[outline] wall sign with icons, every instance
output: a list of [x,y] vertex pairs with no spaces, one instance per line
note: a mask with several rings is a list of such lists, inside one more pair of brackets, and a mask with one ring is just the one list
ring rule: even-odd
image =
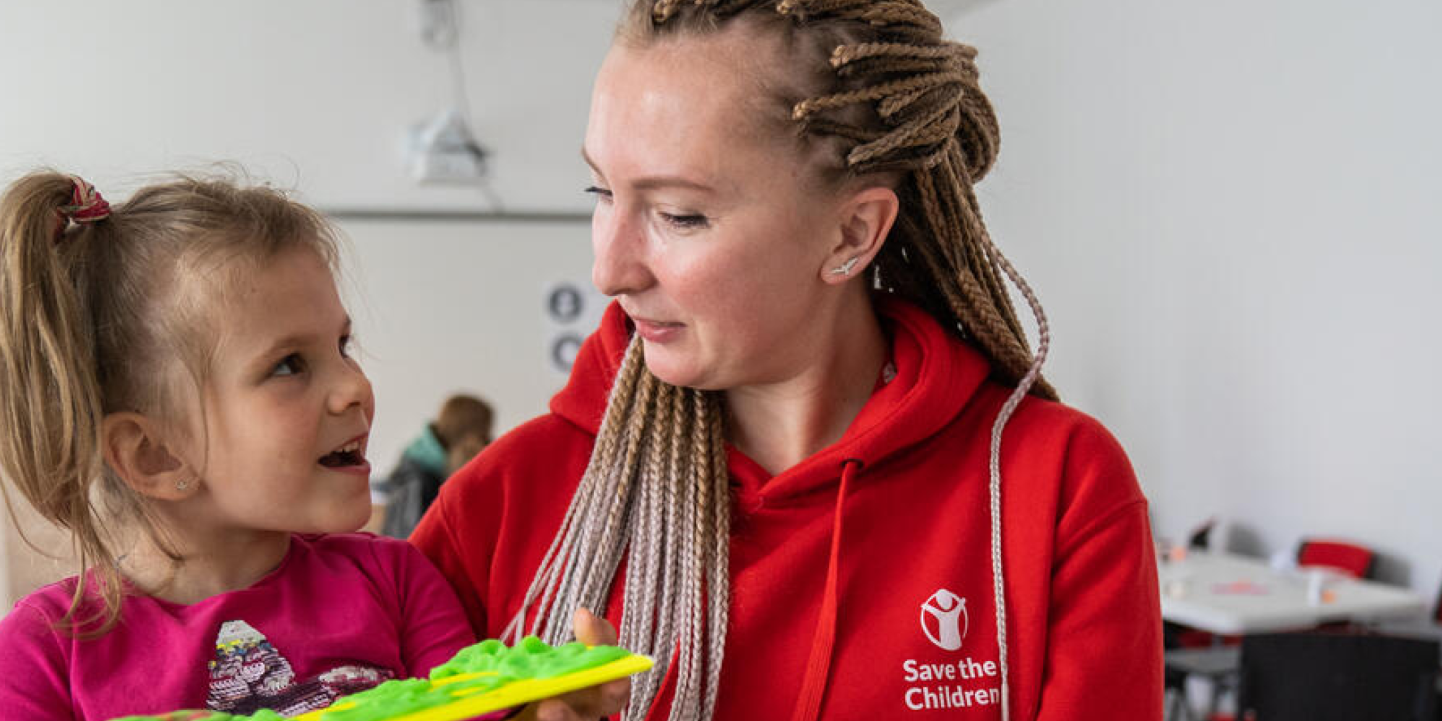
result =
[[561,280],[546,285],[542,297],[543,313],[546,326],[544,354],[547,367],[563,376],[568,376],[577,354],[585,338],[597,328],[609,300],[586,281]]

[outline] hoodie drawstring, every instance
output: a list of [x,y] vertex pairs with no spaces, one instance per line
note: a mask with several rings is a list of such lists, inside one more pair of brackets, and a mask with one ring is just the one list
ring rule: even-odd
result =
[[823,592],[823,597],[810,655],[807,663],[800,694],[792,717],[793,721],[813,721],[818,718],[829,674],[835,637],[838,605],[839,559],[842,537],[845,501],[851,479],[863,463],[857,459],[843,460],[841,478],[835,508],[827,574]]
[[1038,346],[1026,372],[1003,404],[993,424],[989,454],[989,498],[991,529],[991,557],[993,573],[997,639],[1001,682],[1001,709],[1002,721],[1010,721],[1010,694],[1006,626],[1005,587],[1002,550],[1001,443],[1005,426],[1040,376],[1042,366],[1048,354],[1050,342],[1049,323],[1041,304],[1029,285],[984,231],[983,238],[994,263],[1003,271],[1025,298],[1036,320],[1038,329]]

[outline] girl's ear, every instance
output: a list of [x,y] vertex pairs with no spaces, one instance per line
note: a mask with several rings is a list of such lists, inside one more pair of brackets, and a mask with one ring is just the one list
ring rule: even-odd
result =
[[860,274],[881,249],[899,212],[899,200],[894,190],[883,186],[870,186],[857,191],[841,206],[840,230],[835,247],[830,248],[820,272],[822,281],[833,284],[843,283]]
[[194,494],[199,486],[199,475],[167,442],[158,425],[142,414],[133,412],[110,413],[103,419],[101,431],[104,460],[126,484],[143,496],[160,500],[182,500]]

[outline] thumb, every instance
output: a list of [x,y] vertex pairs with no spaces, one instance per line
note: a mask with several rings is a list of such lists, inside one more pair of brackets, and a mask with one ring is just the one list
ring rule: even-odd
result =
[[585,608],[579,608],[573,616],[573,632],[577,640],[587,645],[615,645],[618,637],[614,626],[606,620],[597,616]]

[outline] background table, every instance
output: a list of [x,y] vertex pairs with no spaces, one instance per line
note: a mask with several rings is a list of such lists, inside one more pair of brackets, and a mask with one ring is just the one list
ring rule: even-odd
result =
[[[1335,621],[1370,621],[1424,618],[1428,612],[1428,600],[1406,589],[1307,569],[1280,571],[1258,559],[1223,553],[1191,551],[1183,559],[1158,562],[1158,572],[1161,589],[1161,609],[1164,620],[1219,634],[1240,634],[1300,630]],[[1321,601],[1309,597],[1309,587],[1316,573],[1325,574]]]

